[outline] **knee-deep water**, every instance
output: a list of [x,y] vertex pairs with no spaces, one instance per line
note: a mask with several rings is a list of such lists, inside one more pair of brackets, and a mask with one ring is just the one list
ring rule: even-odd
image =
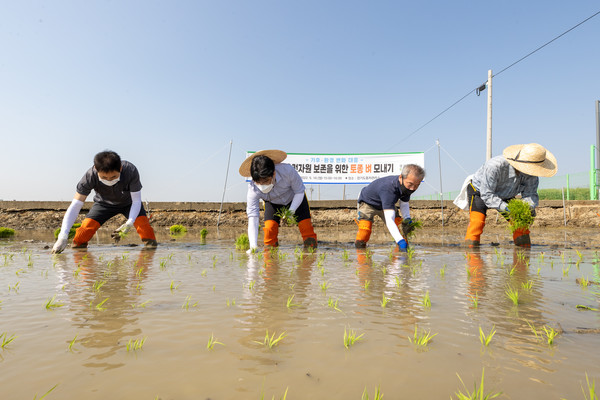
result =
[[[293,245],[299,238],[282,240],[278,251],[250,255],[236,250],[232,237],[201,241],[193,235],[172,241],[164,237],[156,250],[93,241],[87,250],[68,249],[61,255],[50,255],[51,234],[26,243],[22,237],[0,242],[0,345],[12,339],[0,349],[0,399],[34,399],[54,388],[45,399],[240,399],[281,398],[296,399],[360,399],[365,390],[372,399],[378,387],[386,399],[446,399],[479,388],[484,370],[484,392],[502,392],[501,399],[585,399],[582,388],[589,397],[587,378],[600,384],[600,254],[592,248],[535,246],[524,250],[505,243],[473,250],[440,244],[415,244],[413,254],[400,253],[386,244],[375,243],[366,250],[356,250],[350,242],[323,242],[313,254]],[[344,333],[353,332],[360,340],[344,345]],[[420,335],[428,332],[432,339],[427,345],[416,345]],[[487,347],[480,338],[496,330]],[[268,339],[281,339],[270,347],[264,342],[268,330]],[[506,293],[518,290],[516,305]]]

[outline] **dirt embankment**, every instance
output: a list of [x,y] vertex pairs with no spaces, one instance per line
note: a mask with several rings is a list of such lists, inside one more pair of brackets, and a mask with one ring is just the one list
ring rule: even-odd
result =
[[[150,212],[152,226],[167,227],[177,223],[188,227],[221,226],[237,227],[246,225],[245,203],[225,203],[220,213],[220,203],[151,202],[144,205]],[[55,229],[59,227],[69,202],[36,202],[0,201],[0,226],[16,229]],[[562,227],[566,223],[568,227],[598,227],[600,223],[600,201],[568,201],[565,205],[560,201],[542,201],[537,209],[537,216],[533,227]],[[336,227],[353,226],[356,215],[356,201],[311,201],[311,209],[313,224],[317,227]],[[442,211],[439,201],[411,201],[411,217],[421,220],[426,227],[442,226]],[[449,201],[444,201],[443,220],[446,227],[465,227],[468,223],[468,213],[457,208]],[[505,225],[504,219],[494,210],[488,212],[487,225]],[[107,227],[117,226],[125,221],[124,217],[120,216],[109,221]],[[86,202],[77,221],[82,220],[92,204]]]

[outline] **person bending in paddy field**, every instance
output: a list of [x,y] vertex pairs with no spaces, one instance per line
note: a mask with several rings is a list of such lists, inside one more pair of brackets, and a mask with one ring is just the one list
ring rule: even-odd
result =
[[121,160],[118,154],[112,151],[103,151],[94,156],[94,165],[86,172],[77,185],[74,198],[63,219],[59,236],[52,249],[52,253],[60,253],[66,248],[68,240],[68,234],[84,203],[91,190],[95,191],[94,202],[93,206],[76,232],[72,246],[74,248],[84,248],[96,232],[107,220],[120,213],[129,219],[112,234],[127,234],[134,226],[140,237],[147,247],[155,247],[157,244],[154,232],[150,225],[141,201],[141,192],[142,186],[137,168],[130,162]]
[[239,168],[240,175],[253,178],[248,184],[247,199],[248,235],[250,246],[249,252],[255,251],[257,247],[259,220],[259,199],[263,200],[265,204],[264,219],[264,245],[272,247],[278,246],[278,233],[280,222],[280,217],[276,215],[281,209],[288,208],[295,215],[305,247],[317,247],[317,238],[312,225],[309,205],[305,193],[305,186],[300,176],[293,166],[281,162],[288,156],[285,152],[278,150],[261,150],[246,158]]
[[[491,158],[473,175],[468,176],[463,184],[461,192],[453,203],[462,209],[468,210],[470,219],[465,238],[465,246],[470,247],[480,246],[480,237],[483,232],[487,210],[491,208],[496,209],[508,218],[505,213],[509,211],[507,202],[520,193],[523,201],[529,203],[533,217],[539,201],[537,191],[539,183],[539,177],[550,177],[556,174],[557,170],[556,157],[542,146],[536,143],[513,145],[505,148],[502,155]],[[513,239],[515,246],[530,247],[531,243],[528,229],[521,228],[514,231]]]
[[[377,179],[362,189],[358,199],[358,230],[355,242],[356,248],[365,248],[372,232],[372,224],[376,215],[384,221],[391,235],[401,251],[406,251],[408,244],[405,237],[411,230],[410,225],[411,221],[409,202],[411,194],[417,190],[425,175],[424,169],[416,164],[407,164],[402,168],[401,175],[388,176]],[[400,199],[401,218],[396,204]],[[398,230],[401,223],[403,233]]]

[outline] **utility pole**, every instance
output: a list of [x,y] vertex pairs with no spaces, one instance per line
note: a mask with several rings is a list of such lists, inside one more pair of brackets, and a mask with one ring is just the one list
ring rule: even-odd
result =
[[491,68],[488,72],[487,91],[488,91],[487,116],[487,140],[486,157],[486,161],[492,158],[492,72]]
[[596,181],[595,179],[596,188],[596,192],[594,198],[598,200],[598,171],[600,163],[600,100],[597,100],[596,103],[596,154],[595,171]]
[[439,168],[440,188],[440,197],[441,209],[442,229],[444,226],[444,209],[443,196],[442,175],[441,161],[440,150],[440,146],[439,137],[436,141],[436,143],[438,147],[438,164]]

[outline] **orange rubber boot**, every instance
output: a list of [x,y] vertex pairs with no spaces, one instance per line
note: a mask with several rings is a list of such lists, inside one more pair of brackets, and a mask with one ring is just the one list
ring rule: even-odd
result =
[[146,246],[153,247],[157,246],[157,242],[153,228],[150,226],[149,219],[145,216],[138,216],[134,222],[134,226],[141,239],[146,245]]
[[514,243],[516,246],[525,247],[531,247],[531,243],[529,234],[530,232],[528,229],[524,228],[518,228],[520,229],[516,229],[513,233],[513,239]]
[[278,231],[279,225],[276,221],[272,220],[265,220],[264,233],[264,242],[265,246],[274,246],[272,247],[278,246]]
[[366,245],[370,237],[372,230],[372,221],[364,220],[359,220],[358,223],[358,227],[359,229],[356,236],[355,245],[356,248],[362,248],[366,247]]
[[316,248],[317,246],[317,236],[314,231],[312,223],[310,218],[308,218],[303,220],[298,223],[298,227],[302,236],[304,245],[305,248],[309,247]]
[[100,223],[94,220],[89,218],[85,218],[81,225],[77,230],[73,240],[72,247],[75,248],[80,248],[87,247],[87,244],[89,241],[100,227]]
[[480,237],[483,231],[485,224],[486,215],[482,213],[475,211],[470,211],[470,221],[467,230],[465,238],[465,243],[468,247],[472,247],[479,246],[480,242]]

